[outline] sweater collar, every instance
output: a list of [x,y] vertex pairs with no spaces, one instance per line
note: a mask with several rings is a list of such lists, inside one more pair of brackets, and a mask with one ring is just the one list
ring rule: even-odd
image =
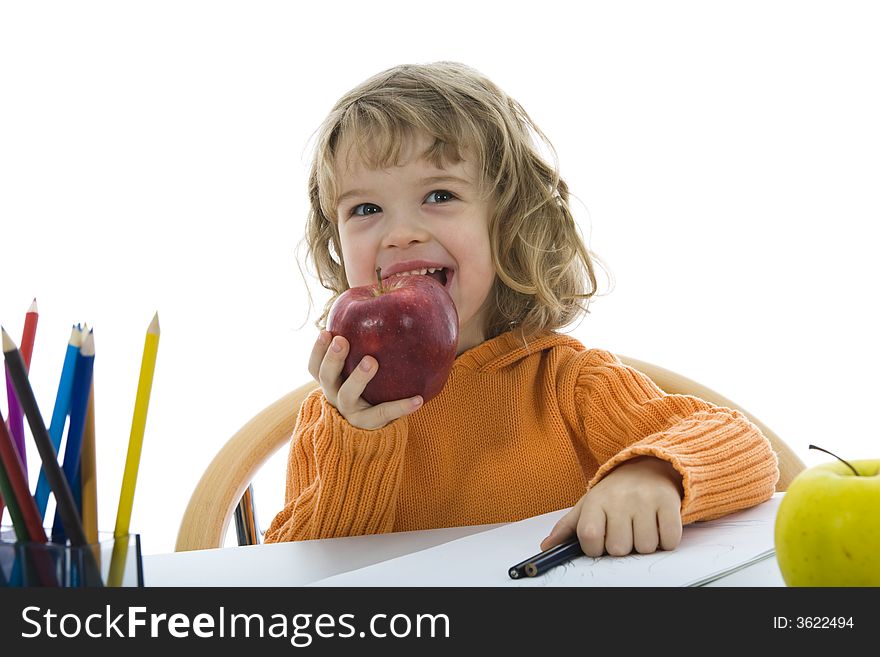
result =
[[577,340],[569,336],[551,331],[542,331],[526,338],[518,331],[513,330],[505,332],[478,345],[466,351],[456,358],[453,367],[462,367],[476,371],[496,371],[513,364],[527,357],[554,347],[565,345],[573,347],[578,350],[584,350],[584,346]]

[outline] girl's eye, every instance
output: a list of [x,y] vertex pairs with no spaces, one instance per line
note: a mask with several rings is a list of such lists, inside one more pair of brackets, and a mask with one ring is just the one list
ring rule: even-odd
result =
[[[455,198],[454,194],[448,191],[444,190],[437,190],[430,193],[426,198],[426,202],[434,204],[437,203],[444,203]],[[432,197],[437,200],[431,201]]]
[[[371,203],[363,203],[353,207],[350,213],[353,216],[367,216],[378,213],[383,211],[381,207]],[[456,198],[453,193],[445,190],[435,190],[427,196],[425,202],[432,204],[442,204]]]
[[351,215],[364,216],[374,214],[381,211],[380,207],[374,204],[368,203],[364,203],[356,206],[351,210]]

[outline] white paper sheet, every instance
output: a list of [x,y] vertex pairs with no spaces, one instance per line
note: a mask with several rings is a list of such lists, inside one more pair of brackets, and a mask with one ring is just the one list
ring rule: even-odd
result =
[[513,580],[508,575],[508,568],[539,552],[538,544],[566,510],[545,514],[457,540],[438,546],[314,582],[311,586],[607,586],[692,586],[702,584],[773,554],[775,514],[782,495],[777,493],[770,501],[716,520],[685,525],[681,542],[675,550],[645,555],[633,554],[623,557],[604,556],[600,558],[581,556],[538,577]]

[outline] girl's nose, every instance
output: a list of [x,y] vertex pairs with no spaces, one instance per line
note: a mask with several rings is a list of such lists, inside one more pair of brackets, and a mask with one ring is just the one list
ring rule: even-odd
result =
[[386,222],[387,230],[383,242],[383,246],[403,248],[415,243],[422,243],[430,240],[430,233],[424,225],[416,218],[410,215],[391,218],[386,216]]

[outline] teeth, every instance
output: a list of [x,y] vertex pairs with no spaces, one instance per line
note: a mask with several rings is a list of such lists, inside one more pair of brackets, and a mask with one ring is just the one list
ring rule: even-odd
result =
[[401,276],[412,275],[424,275],[428,273],[433,273],[439,271],[443,269],[442,267],[432,267],[418,270],[413,270],[405,272],[399,272],[395,275]]

